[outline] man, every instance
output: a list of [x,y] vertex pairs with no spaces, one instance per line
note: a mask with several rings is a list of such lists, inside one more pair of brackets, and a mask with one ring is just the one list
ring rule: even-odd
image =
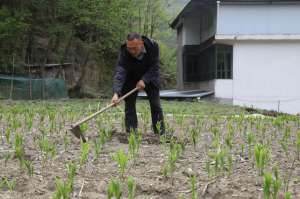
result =
[[[159,91],[159,48],[156,42],[148,38],[137,33],[130,33],[127,37],[126,43],[121,46],[117,63],[113,88],[114,94],[111,101],[117,105],[119,97],[123,95],[136,87],[140,90],[145,90],[149,100],[151,110],[152,126],[154,133],[163,135],[165,132],[165,127],[163,119],[163,113],[160,102]],[[128,133],[132,130],[136,131],[138,124],[136,110],[136,105],[137,91],[125,99],[125,120],[126,132]]]

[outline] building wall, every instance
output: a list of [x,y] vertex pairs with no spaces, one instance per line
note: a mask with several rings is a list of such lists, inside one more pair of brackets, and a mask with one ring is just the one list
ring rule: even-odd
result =
[[272,35],[279,35],[286,34],[291,35],[296,34],[300,34],[300,28],[299,24],[300,14],[300,4],[286,5],[281,4],[259,5],[238,5],[220,4],[218,10],[217,31],[217,35],[263,35],[267,34]]
[[182,28],[177,28],[177,42],[178,46],[177,63],[177,89],[181,90],[186,89],[196,89],[213,90],[213,85],[210,80],[206,82],[186,83],[183,80],[183,74],[182,51],[182,45],[198,45],[216,34],[216,7],[210,6],[205,6],[197,9],[197,11],[185,16],[182,20],[183,23]]
[[197,45],[215,35],[216,31],[216,8],[211,6],[206,6],[200,8],[196,11],[184,17],[183,22],[183,45]]
[[233,95],[233,87],[232,89],[233,83],[232,85],[233,81],[230,79],[216,79],[215,82],[214,90],[214,94],[216,98],[223,98],[232,99]]
[[300,59],[299,55],[300,49],[300,41],[238,41],[234,44],[233,51],[233,103],[237,105],[253,106],[257,108],[277,110],[289,113],[300,113],[300,91],[299,87],[300,83]]

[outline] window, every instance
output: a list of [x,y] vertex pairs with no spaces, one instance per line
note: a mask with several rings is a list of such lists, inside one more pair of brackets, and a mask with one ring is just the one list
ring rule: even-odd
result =
[[215,44],[217,45],[206,45],[200,44],[202,45],[187,45],[183,47],[183,80],[186,82],[196,82],[209,80],[214,79],[232,79],[232,46]]
[[207,48],[203,50],[199,50],[198,46],[186,46],[184,47],[183,60],[183,78],[185,82],[192,82],[203,81],[207,80],[214,79],[215,75],[215,47],[213,46]]
[[222,45],[217,45],[217,79],[232,79],[232,46]]

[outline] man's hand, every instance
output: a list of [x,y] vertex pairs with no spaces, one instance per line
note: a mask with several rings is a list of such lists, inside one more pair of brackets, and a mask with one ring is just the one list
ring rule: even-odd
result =
[[114,103],[115,106],[119,104],[119,97],[117,93],[114,93],[114,94],[111,100],[111,103]]
[[142,91],[140,90],[144,90],[145,86],[145,84],[143,80],[139,80],[136,85],[137,89],[138,87],[138,90]]

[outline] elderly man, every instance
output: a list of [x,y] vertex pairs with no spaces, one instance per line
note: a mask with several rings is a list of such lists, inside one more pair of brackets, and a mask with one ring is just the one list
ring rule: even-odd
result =
[[[119,97],[136,87],[140,90],[145,90],[149,100],[151,110],[152,126],[155,133],[161,135],[165,133],[165,127],[163,119],[163,113],[160,102],[159,91],[159,48],[157,43],[149,38],[148,38],[137,33],[129,33],[126,42],[121,46],[117,63],[114,79],[113,89],[114,93],[111,102],[117,104]],[[137,91],[125,99],[125,120],[126,132],[128,133],[132,130],[136,131],[138,124],[136,110],[136,105]]]

